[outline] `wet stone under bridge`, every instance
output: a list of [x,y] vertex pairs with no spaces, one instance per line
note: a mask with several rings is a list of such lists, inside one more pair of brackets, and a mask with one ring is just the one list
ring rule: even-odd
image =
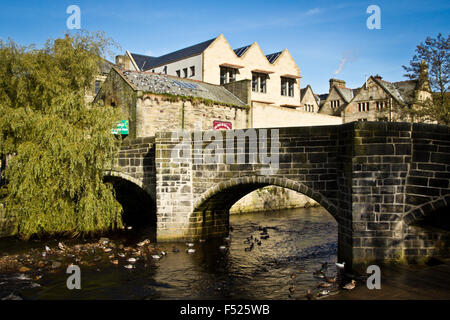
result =
[[[202,152],[214,139],[205,139],[205,132],[162,132],[153,137],[124,140],[115,169],[106,173],[106,178],[133,187],[149,199],[138,201],[146,207],[145,214],[153,215],[156,225],[156,240],[161,241],[180,241],[227,236],[229,229],[229,210],[234,203],[247,194],[264,186],[273,185],[295,190],[315,200],[335,218],[338,224],[338,250],[339,260],[344,260],[349,267],[361,266],[375,261],[400,260],[416,260],[433,255],[443,248],[448,248],[446,235],[420,229],[415,226],[430,219],[448,225],[448,210],[450,202],[450,128],[445,125],[373,122],[355,122],[337,126],[293,127],[276,129],[278,136],[276,140],[274,130],[255,129],[258,139],[262,130],[268,131],[268,139],[258,142],[266,145],[269,157],[279,160],[275,170],[267,173],[268,164],[263,164],[257,159],[256,163],[248,163],[254,153],[246,138],[243,149],[237,138],[233,148],[225,148],[227,131],[217,131],[208,135],[223,135],[225,155],[245,155],[246,163],[201,163]],[[191,149],[181,162],[173,158],[174,149],[180,149],[180,142]],[[230,135],[243,133],[236,130]]]

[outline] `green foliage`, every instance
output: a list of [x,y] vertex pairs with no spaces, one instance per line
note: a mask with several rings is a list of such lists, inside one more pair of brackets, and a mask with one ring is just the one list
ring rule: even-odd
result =
[[115,199],[112,186],[103,183],[102,171],[110,166],[118,148],[118,140],[109,132],[121,117],[118,110],[106,106],[86,104],[85,89],[91,87],[99,68],[100,58],[110,46],[111,42],[100,33],[94,34],[81,33],[77,35],[67,35],[62,39],[47,42],[44,48],[22,47],[11,41],[6,43],[0,42],[0,130],[0,154],[14,154],[5,171],[8,186],[5,201],[8,214],[16,217],[18,222],[15,233],[25,239],[33,235],[63,234],[78,235],[104,231],[121,225],[121,206]]
[[415,79],[419,80],[419,85],[423,88],[433,91],[432,97],[425,99],[417,99],[415,106],[411,106],[402,110],[404,115],[412,119],[416,119],[428,121],[437,122],[441,124],[450,125],[450,103],[448,93],[450,86],[450,34],[446,37],[439,33],[436,38],[427,37],[425,41],[416,47],[416,55],[413,56],[409,66],[402,66],[406,72],[405,76],[411,79]]

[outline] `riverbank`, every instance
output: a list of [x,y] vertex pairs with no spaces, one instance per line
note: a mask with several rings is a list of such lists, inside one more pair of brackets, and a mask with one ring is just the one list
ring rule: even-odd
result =
[[317,202],[305,195],[285,188],[274,186],[268,186],[254,191],[248,194],[235,203],[230,210],[230,214],[240,214],[245,213],[260,212],[264,211],[268,212],[272,211],[289,209],[306,208],[320,206]]

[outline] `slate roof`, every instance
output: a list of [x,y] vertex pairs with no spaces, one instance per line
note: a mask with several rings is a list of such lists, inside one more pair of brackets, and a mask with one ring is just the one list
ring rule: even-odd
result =
[[301,88],[300,91],[300,100],[303,100],[303,98],[307,91],[308,87],[304,87],[306,88]]
[[414,102],[415,95],[415,91],[417,84],[417,80],[411,80],[396,82],[390,82],[379,79],[373,77],[374,81],[378,83],[382,87],[395,99],[400,103],[409,104]]
[[417,80],[408,80],[406,81],[394,82],[393,84],[399,92],[400,94],[403,98],[406,103],[409,104],[413,103],[415,98],[415,92],[417,84]]
[[241,57],[248,49],[251,45],[249,45],[239,48],[233,50],[238,57]]
[[194,55],[199,54],[205,50],[216,38],[214,38],[183,49],[178,50],[162,56],[158,57],[154,57],[131,53],[132,56],[141,71],[146,71],[152,68],[156,67],[172,62]]
[[354,95],[353,94],[353,89],[340,87],[336,86],[335,87],[335,88],[341,95],[346,103],[350,102],[352,99]]
[[275,53],[274,53],[266,55],[267,58],[270,63],[273,64],[276,60],[281,54],[283,52],[277,52]]
[[148,72],[129,71],[122,71],[123,76],[139,90],[158,94],[170,94],[174,95],[195,97],[212,100],[221,103],[230,104],[238,106],[244,106],[245,104],[233,94],[224,87],[203,82],[191,80]]
[[329,94],[321,94],[319,95],[315,95],[316,100],[319,105],[319,106],[323,106],[322,105],[326,100]]

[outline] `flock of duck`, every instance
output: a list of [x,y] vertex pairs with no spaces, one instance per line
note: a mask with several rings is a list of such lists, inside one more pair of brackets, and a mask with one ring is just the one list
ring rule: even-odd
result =
[[[352,280],[344,285],[339,285],[339,281],[337,279],[342,277],[345,266],[345,262],[339,263],[335,262],[335,267],[337,268],[339,276],[330,277],[326,275],[330,266],[327,261],[321,264],[320,269],[313,271],[313,277],[323,280],[318,283],[316,290],[313,293],[310,289],[306,290],[304,297],[309,300],[324,297],[330,294],[333,288],[339,287],[345,290],[353,290],[356,286],[356,281]],[[244,244],[249,245],[243,249],[247,252],[252,251],[255,245],[259,246],[263,245],[261,240],[266,240],[270,238],[267,227],[258,226],[258,231],[260,231],[260,237],[258,238],[251,235],[244,240]],[[294,283],[298,273],[303,273],[306,271],[300,268],[298,271],[291,274],[291,283],[289,287],[289,298],[293,295],[296,290]],[[223,239],[225,244],[219,246],[219,250],[223,251],[228,250],[228,246],[231,240],[231,236],[228,236]],[[185,251],[189,254],[195,253],[194,243],[190,242],[187,242]],[[172,251],[176,253],[181,251],[175,246],[174,246]],[[206,242],[202,238],[199,242]],[[230,225],[230,231],[234,230]]]
[[[306,290],[305,297],[309,300],[326,296],[330,294],[332,288],[338,284],[338,278],[340,278],[345,267],[345,262],[341,263],[335,263],[335,267],[337,268],[339,276],[332,277],[328,277],[327,273],[329,266],[328,262],[326,262],[321,264],[321,268],[313,272],[313,276],[318,279],[322,279],[322,282],[318,282],[317,289],[314,295],[310,289]],[[352,290],[356,287],[356,283],[355,279],[350,282],[340,287],[345,290]],[[291,286],[289,289],[290,293],[294,293],[292,292],[295,291],[295,287]],[[291,276],[292,279],[295,279],[296,275],[294,272]],[[303,272],[303,270],[299,270],[299,272]]]

